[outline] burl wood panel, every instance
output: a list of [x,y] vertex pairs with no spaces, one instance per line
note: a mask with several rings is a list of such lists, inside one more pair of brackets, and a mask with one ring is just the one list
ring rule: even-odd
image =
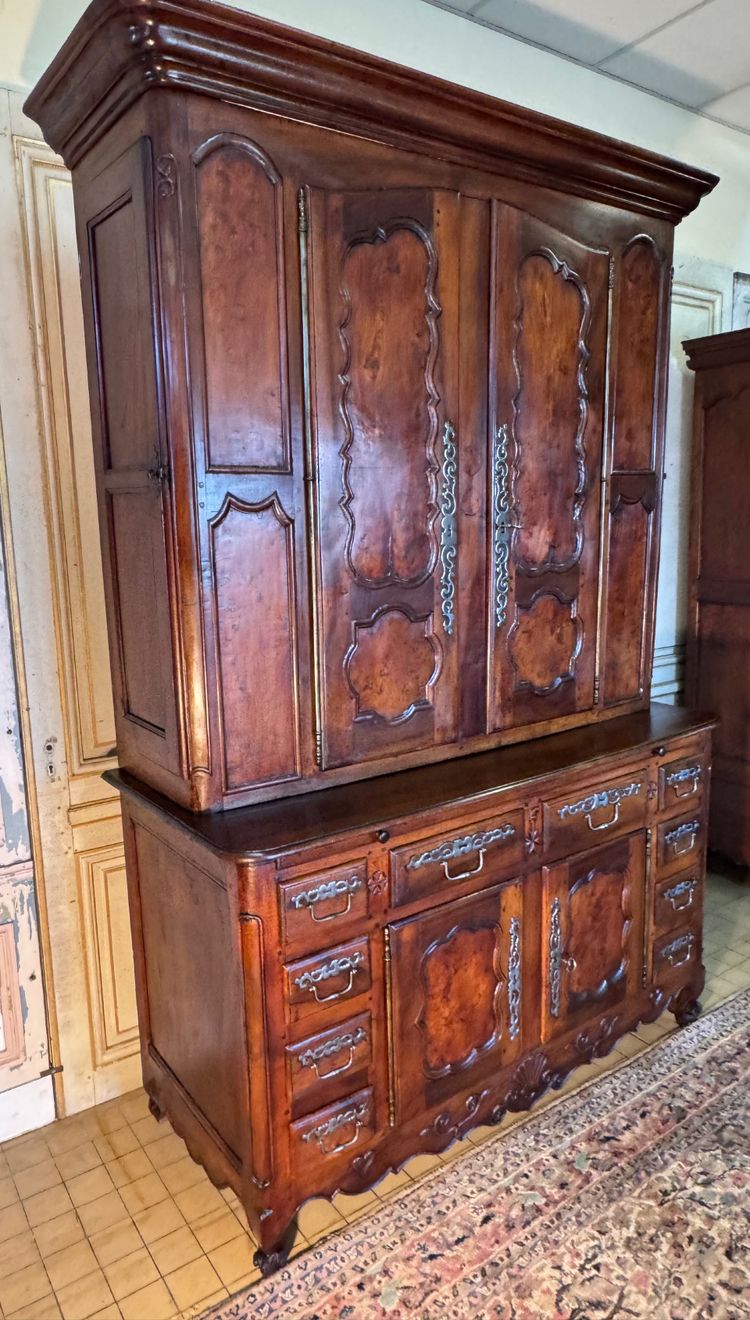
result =
[[491,1066],[499,1067],[517,1055],[521,1040],[520,970],[522,930],[521,888],[517,882],[485,890],[479,895],[461,899],[393,925],[390,936],[393,964],[393,1012],[397,1038],[395,1047],[400,1063],[397,1081],[397,1106],[400,1120],[476,1082]]
[[609,566],[606,603],[606,647],[603,686],[604,702],[613,702],[631,699],[641,694],[644,677],[643,633],[644,622],[640,604],[644,598],[648,567],[653,511],[640,502],[614,501],[609,522]]
[[281,180],[274,165],[256,144],[233,133],[218,133],[193,152],[200,247],[200,271],[205,357],[208,464],[212,467],[284,470],[290,463],[286,344],[282,193]]
[[638,990],[643,960],[643,923],[646,834],[638,833],[580,856],[575,861],[544,870],[545,900],[545,924],[543,935],[544,984],[544,1034],[546,1039],[604,1011]]
[[655,440],[654,425],[664,260],[651,239],[645,236],[635,238],[628,246],[620,262],[618,293],[618,338],[616,356],[613,463],[616,470],[651,470],[655,460]]
[[275,495],[260,505],[249,505],[230,496],[211,526],[212,564],[216,606],[216,623],[224,737],[224,783],[231,791],[251,783],[280,781],[299,774],[298,720],[294,622],[295,598],[293,524]]

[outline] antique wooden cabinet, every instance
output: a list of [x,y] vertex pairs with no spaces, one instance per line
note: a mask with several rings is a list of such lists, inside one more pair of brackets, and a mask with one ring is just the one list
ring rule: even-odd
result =
[[706,703],[719,714],[714,771],[719,788],[712,801],[709,828],[709,845],[737,863],[750,866],[750,750],[748,740],[750,613],[750,495],[746,478],[750,429],[750,330],[740,330],[685,342],[689,365],[695,372],[695,382],[688,629],[686,688],[690,699]]
[[305,1197],[367,1186],[417,1149],[435,1149],[558,1083],[567,1071],[669,1004],[682,1020],[694,1014],[701,984],[700,929],[711,720],[649,707],[673,227],[716,182],[706,173],[202,0],[94,0],[26,107],[73,170],[87,342],[146,1087],[214,1177],[241,1194],[269,1269],[285,1257],[288,1223]]

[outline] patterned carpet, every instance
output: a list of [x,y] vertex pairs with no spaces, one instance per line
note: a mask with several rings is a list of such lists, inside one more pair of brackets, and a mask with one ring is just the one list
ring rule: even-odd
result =
[[414,1320],[634,1320],[739,1320],[750,1312],[750,990],[743,993],[628,1065],[548,1109],[504,1140],[500,1135],[425,1180],[374,1214],[293,1260],[284,1270],[207,1313],[211,1320],[372,1320],[376,1317],[410,1317]]

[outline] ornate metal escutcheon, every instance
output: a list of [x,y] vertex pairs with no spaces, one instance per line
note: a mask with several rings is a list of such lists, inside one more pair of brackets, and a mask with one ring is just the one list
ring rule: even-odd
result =
[[440,504],[440,563],[441,567],[440,590],[442,620],[445,633],[450,636],[453,632],[455,623],[455,573],[457,550],[456,491],[457,469],[457,447],[455,441],[455,428],[447,419],[444,424],[441,469]]
[[520,1030],[521,988],[521,919],[515,915],[510,921],[510,943],[508,963],[508,980],[507,985],[509,1016],[509,1035],[511,1039],[517,1039]]
[[500,629],[505,622],[509,595],[510,534],[512,527],[510,520],[510,492],[509,488],[510,472],[508,460],[508,433],[507,424],[502,424],[497,429],[494,436],[492,474],[492,534],[494,586],[495,628]]
[[549,960],[549,1004],[551,1016],[559,1017],[560,1009],[561,975],[563,956],[563,948],[560,915],[560,900],[557,896],[552,903],[550,918],[550,925],[548,946]]

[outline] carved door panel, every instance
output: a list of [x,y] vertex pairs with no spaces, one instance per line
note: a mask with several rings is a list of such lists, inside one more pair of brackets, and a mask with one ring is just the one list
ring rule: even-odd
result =
[[314,424],[312,465],[316,475],[315,541],[317,677],[319,688],[319,755],[322,765],[333,766],[449,742],[458,736],[458,708],[456,648],[459,613],[456,599],[458,438],[457,431],[459,200],[454,194],[415,189],[333,194],[312,190],[309,195],[310,362]]
[[544,969],[542,1010],[544,1039],[548,1039],[585,1023],[611,1019],[625,999],[640,990],[642,965],[646,835],[640,832],[580,856],[573,861],[543,868],[543,901],[542,958]]
[[397,1117],[399,1122],[472,1087],[481,1095],[485,1078],[516,1058],[523,1048],[525,1013],[522,978],[524,932],[521,882],[511,882],[394,924],[389,931],[394,1048]]
[[491,375],[494,383],[491,415],[490,628],[489,730],[567,715],[594,705],[600,527],[600,491],[607,342],[609,259],[607,251],[594,249],[511,207],[495,206],[493,242]]

